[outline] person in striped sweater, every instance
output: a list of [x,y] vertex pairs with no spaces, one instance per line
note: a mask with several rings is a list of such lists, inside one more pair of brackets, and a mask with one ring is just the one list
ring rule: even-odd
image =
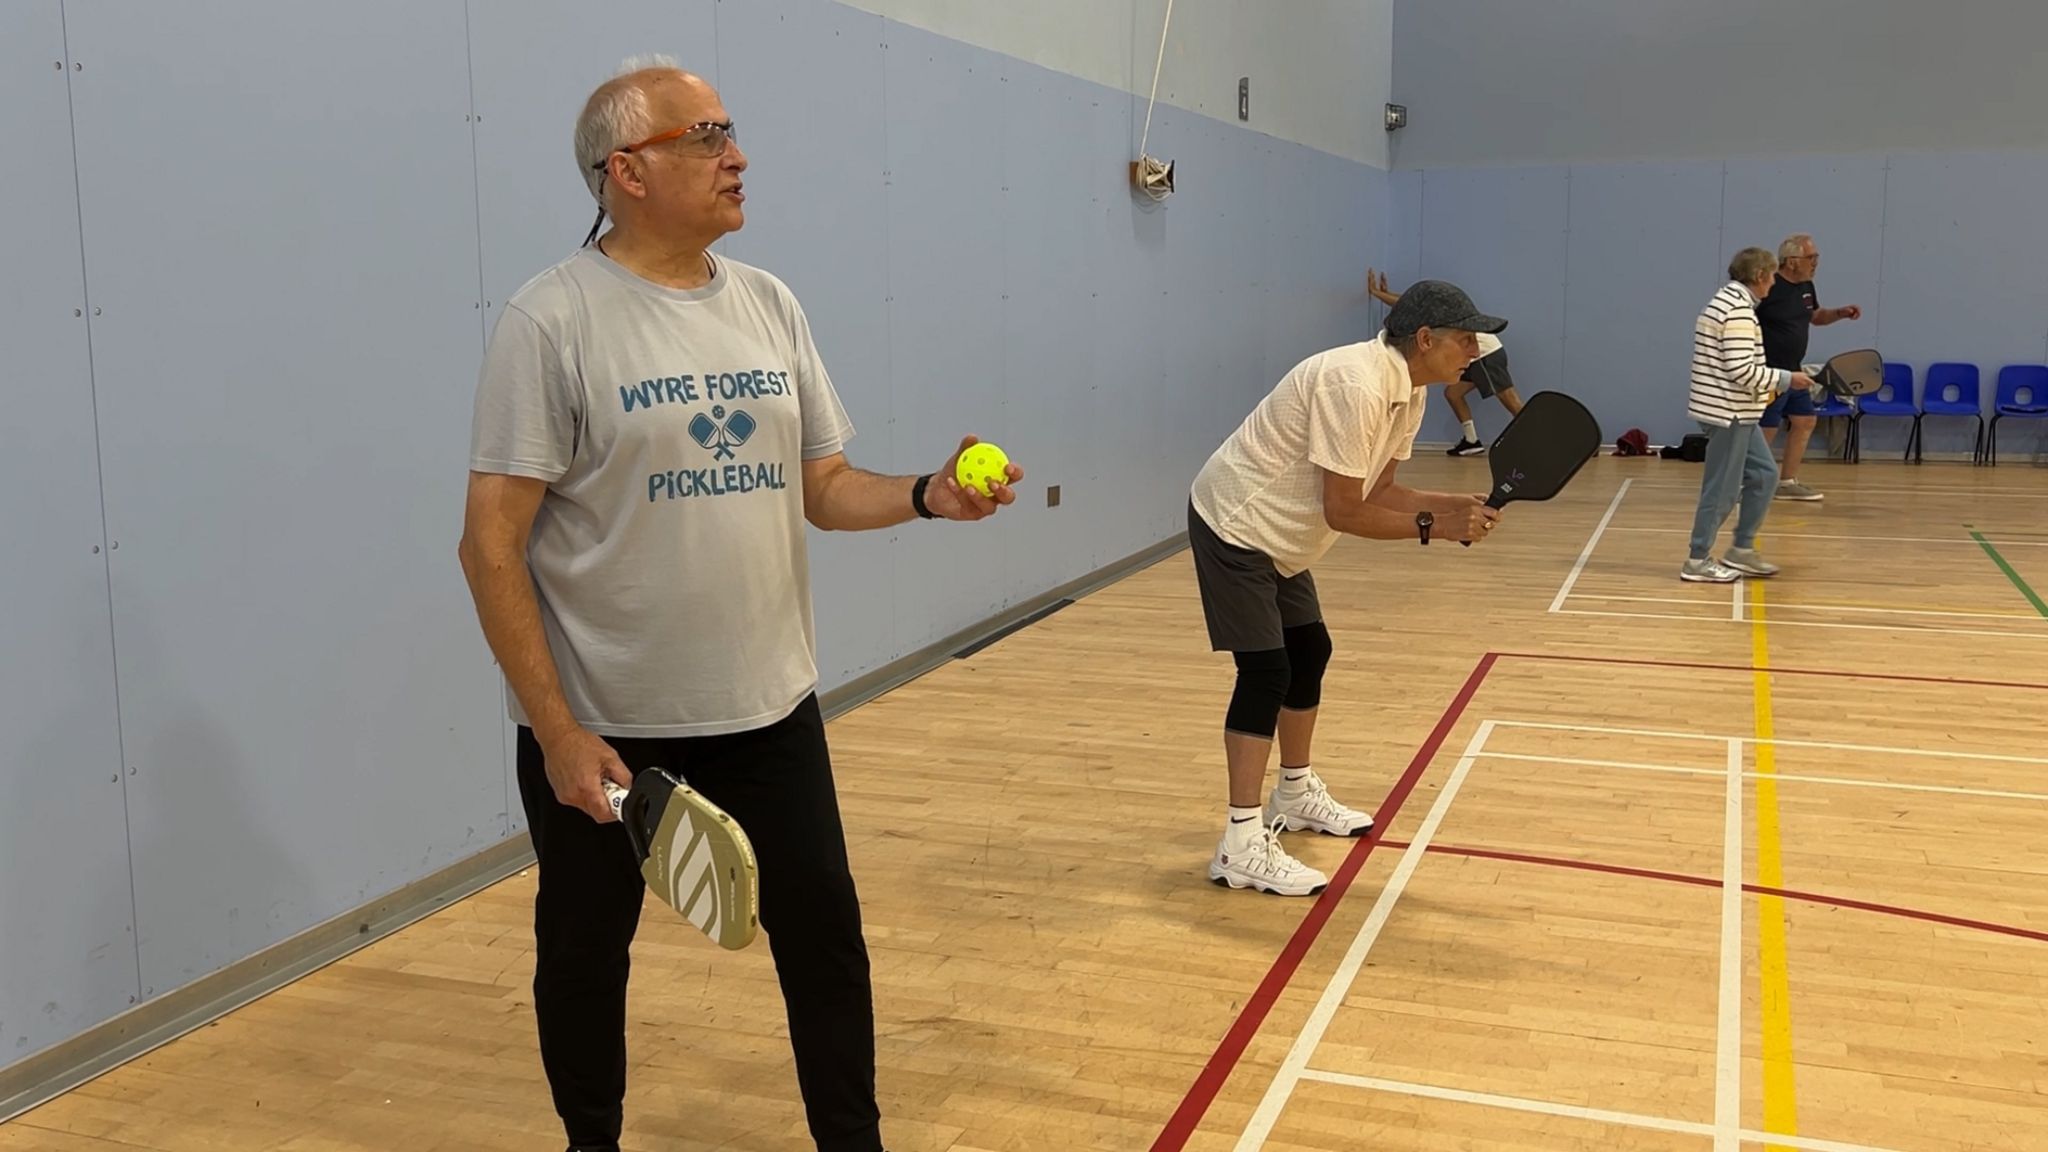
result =
[[[1766,248],[1748,247],[1736,254],[1728,268],[1729,280],[1712,297],[1696,319],[1688,412],[1708,436],[1705,466],[1687,560],[1679,573],[1685,581],[1727,583],[1748,576],[1769,577],[1779,570],[1759,554],[1754,542],[1776,489],[1779,469],[1759,421],[1775,397],[1782,392],[1811,389],[1813,381],[1802,373],[1767,367],[1756,308],[1778,273],[1778,258]],[[1718,560],[1712,555],[1714,542],[1738,497],[1740,506],[1732,547]]]

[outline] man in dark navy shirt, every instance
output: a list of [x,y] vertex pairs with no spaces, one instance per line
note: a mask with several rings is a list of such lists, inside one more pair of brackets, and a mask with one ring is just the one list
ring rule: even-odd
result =
[[[1852,305],[1839,308],[1820,308],[1813,280],[1820,257],[1811,235],[1801,233],[1787,238],[1779,248],[1780,268],[1770,292],[1759,302],[1756,310],[1761,326],[1767,366],[1800,373],[1808,347],[1810,327],[1861,318],[1860,308]],[[1774,441],[1780,422],[1790,426],[1776,496],[1781,499],[1819,501],[1823,495],[1797,480],[1798,468],[1817,421],[1811,391],[1796,390],[1781,393],[1759,420],[1768,442]]]

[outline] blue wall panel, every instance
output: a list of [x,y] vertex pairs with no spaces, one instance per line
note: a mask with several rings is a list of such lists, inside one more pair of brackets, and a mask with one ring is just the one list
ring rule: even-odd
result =
[[[1982,399],[1988,417],[1998,368],[2007,363],[2043,363],[2048,353],[2048,231],[2040,223],[2048,177],[2048,152],[1904,154],[1891,157],[1887,182],[1881,347],[1888,358],[1914,364],[1922,379],[1928,363],[1947,360],[1974,362],[1982,368]],[[1973,421],[1943,417],[1925,422],[1925,451],[1968,451],[1974,434]],[[2014,461],[2040,444],[2039,423],[2009,423],[2001,428],[2001,460]]]
[[1259,393],[1269,390],[1279,376],[1310,355],[1336,345],[1375,337],[1380,316],[1366,292],[1365,270],[1379,262],[1383,222],[1358,219],[1361,205],[1372,202],[1372,181],[1383,177],[1289,142],[1273,140],[1275,178],[1267,185],[1273,220],[1267,310],[1267,379]]
[[[999,175],[1003,168],[1002,142],[988,127],[1002,123],[1001,67],[995,54],[892,22],[886,25],[885,82],[888,103],[887,168],[888,295],[896,458],[902,471],[938,470],[966,434],[986,435],[1004,426],[1002,289],[1003,229]],[[1001,587],[1000,577],[982,575],[1007,560],[1006,527],[999,525],[907,525],[892,555],[899,648],[909,652],[968,626],[988,612],[982,580]]]
[[0,420],[0,597],[0,775],[7,797],[0,805],[0,1066],[25,1057],[126,1009],[138,992],[129,855],[124,826],[125,782],[116,719],[115,679],[88,338],[89,309],[80,251],[68,94],[71,72],[58,0],[0,6],[0,182],[12,220],[0,233],[0,349],[4,349],[6,409]]
[[[1993,152],[1744,158],[1673,164],[1428,170],[1392,176],[1394,227],[1417,229],[1423,274],[1462,280],[1488,308],[1498,307],[1514,321],[1507,340],[1524,394],[1554,381],[1590,401],[1610,436],[1637,425],[1662,442],[1694,429],[1685,415],[1685,374],[1692,321],[1736,251],[1747,245],[1775,248],[1791,232],[1812,232],[1823,257],[1817,282],[1824,305],[1859,304],[1863,318],[1814,329],[1809,360],[1868,346],[1921,372],[1934,360],[1972,360],[1982,367],[1985,404],[2000,365],[2048,360],[2048,287],[2035,272],[2048,258],[2048,235],[2038,227],[2038,190],[2048,178],[2048,152]],[[1565,282],[1561,373],[1550,378],[1545,359],[1531,360],[1531,341],[1549,355],[1548,318],[1531,326],[1543,284]],[[1927,424],[1926,452],[1961,453],[1971,448],[1972,423],[1940,419]],[[1904,446],[1905,421],[1876,421],[1865,427],[1866,455],[1881,458]],[[2022,456],[2036,449],[2038,432],[2017,427],[2004,455]],[[1424,430],[1431,438],[1450,438],[1448,416],[1438,411]],[[1554,245],[1561,217],[1568,231],[1561,276]],[[1568,183],[1568,209],[1557,206],[1554,185]]]
[[1124,494],[1144,510],[1135,529],[1140,539],[1157,540],[1185,527],[1184,494],[1203,458],[1192,450],[1201,437],[1203,397],[1219,373],[1208,355],[1221,344],[1220,335],[1203,325],[1203,309],[1211,282],[1226,272],[1204,254],[1212,243],[1219,181],[1211,173],[1224,165],[1199,113],[1162,108],[1153,117],[1154,153],[1163,147],[1185,170],[1205,173],[1204,180],[1187,180],[1162,210],[1146,219],[1157,226],[1155,256],[1146,266],[1148,285],[1132,297],[1139,307],[1132,333],[1140,347],[1132,391],[1124,394],[1113,427],[1128,430],[1109,450],[1132,458],[1136,473],[1127,479]]
[[315,9],[245,0],[199,7],[128,3],[68,4],[80,186],[88,280],[103,312],[91,332],[105,478],[123,736],[128,761],[143,993],[162,992],[503,839],[508,830],[496,683],[457,565],[468,420],[478,354],[477,246],[463,9],[458,0],[391,0]]
[[1273,169],[1265,161],[1273,139],[1240,131],[1227,123],[1202,121],[1213,148],[1212,158],[1188,173],[1189,188],[1206,192],[1207,264],[1198,274],[1205,288],[1199,310],[1187,320],[1206,340],[1191,349],[1191,379],[1181,390],[1201,402],[1201,418],[1175,473],[1177,489],[1165,512],[1176,519],[1172,530],[1185,529],[1185,492],[1199,468],[1278,379],[1268,371],[1263,298],[1276,276],[1287,274],[1270,243],[1272,220],[1266,196]]
[[1609,441],[1630,427],[1642,427],[1655,442],[1670,442],[1693,427],[1685,416],[1693,321],[1714,291],[1724,282],[1728,256],[1720,237],[1721,165],[1715,162],[1646,165],[1575,166],[1570,175],[1567,257],[1570,275],[1566,301],[1563,379],[1591,404]]
[[[1564,167],[1533,167],[1500,172],[1454,169],[1423,173],[1425,201],[1420,242],[1421,277],[1448,280],[1467,289],[1480,307],[1511,322],[1502,338],[1519,394],[1524,397],[1552,387],[1582,396],[1601,387],[1598,381],[1564,378],[1567,248],[1566,220],[1571,176]],[[1468,398],[1483,441],[1490,441],[1508,419],[1499,404],[1474,395]],[[1448,404],[1434,404],[1422,437],[1455,441],[1460,433]],[[1389,285],[1399,292],[1408,282],[1392,281]]]
[[[1263,397],[1286,371],[1326,345],[1327,284],[1320,282],[1319,254],[1326,250],[1321,233],[1328,223],[1310,218],[1313,189],[1309,173],[1303,170],[1306,152],[1284,139],[1267,140],[1273,177],[1267,184],[1269,264],[1264,272],[1266,377],[1258,394]],[[1364,282],[1360,270],[1353,269],[1351,290],[1364,301]]]
[[1408,284],[1421,275],[1421,240],[1426,227],[1424,185],[1429,173],[1422,170],[1409,169],[1390,172],[1383,175],[1389,209],[1386,223],[1389,231],[1384,248],[1385,255],[1378,269],[1387,273],[1391,287]]
[[[1088,494],[1091,564],[1108,563],[1122,553],[1120,542],[1142,539],[1145,508],[1137,487],[1144,481],[1142,434],[1131,423],[1142,410],[1147,361],[1152,352],[1148,293],[1159,289],[1147,271],[1163,245],[1166,207],[1134,196],[1122,165],[1134,156],[1140,125],[1132,119],[1128,97],[1100,90],[1092,99],[1092,155],[1096,164],[1087,188],[1100,196],[1089,237],[1095,254],[1085,281],[1091,304],[1089,335],[1093,368]],[[1147,146],[1154,156],[1161,155],[1160,147]]]
[[[1017,503],[1000,516],[1009,546],[1002,569],[981,571],[984,591],[999,587],[1006,602],[1016,602],[1089,572],[1099,495],[1086,478],[1099,424],[1091,417],[1098,397],[1091,324],[1094,302],[1088,294],[1101,197],[1115,174],[1103,172],[1077,128],[1093,110],[1089,87],[1052,71],[1014,60],[1003,62],[1001,136],[1004,142],[1000,191],[1003,215],[1003,423],[982,435],[1018,456],[1029,471]],[[1061,506],[1047,507],[1046,486],[1061,487]]]
[[[846,453],[855,466],[885,473],[935,467],[938,462],[897,460],[888,333],[888,234],[879,226],[885,215],[886,122],[881,116],[843,115],[821,132],[815,119],[821,93],[833,93],[836,108],[883,108],[883,20],[825,0],[791,0],[780,4],[725,4],[717,9],[720,91],[747,157],[747,226],[724,242],[729,255],[772,272],[788,284],[802,305],[829,374],[857,432]],[[837,684],[899,656],[894,595],[894,539],[911,525],[885,532],[809,534],[820,675]]]

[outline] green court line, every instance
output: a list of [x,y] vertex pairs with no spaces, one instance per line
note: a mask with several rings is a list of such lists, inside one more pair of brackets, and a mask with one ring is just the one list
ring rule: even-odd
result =
[[2048,603],[2026,583],[2007,561],[1984,536],[1969,525],[1964,525],[1969,534],[2012,583],[2026,598],[2041,616],[2048,619]]

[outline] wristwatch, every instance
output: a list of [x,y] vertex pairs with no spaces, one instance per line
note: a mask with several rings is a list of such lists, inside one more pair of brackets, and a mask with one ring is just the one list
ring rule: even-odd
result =
[[1417,513],[1415,517],[1421,544],[1426,546],[1430,540],[1430,536],[1434,521],[1433,513],[1425,510]]
[[928,508],[925,498],[925,493],[932,476],[928,474],[919,476],[913,486],[911,497],[915,513],[922,519],[934,519],[938,516]]

